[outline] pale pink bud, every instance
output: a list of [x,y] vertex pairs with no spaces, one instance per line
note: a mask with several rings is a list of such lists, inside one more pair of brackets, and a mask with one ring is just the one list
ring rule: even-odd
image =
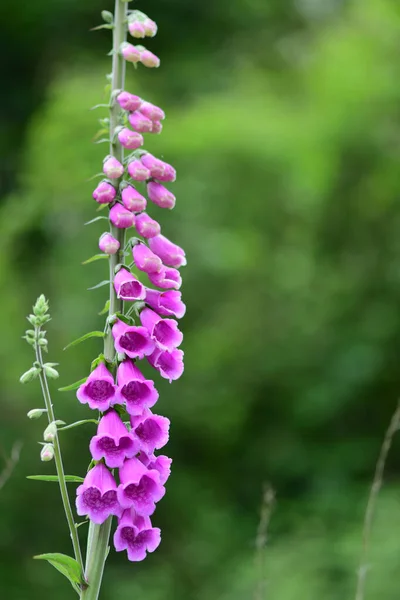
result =
[[135,38],[144,38],[146,34],[145,31],[144,25],[139,21],[132,21],[128,23],[128,29],[130,34]]
[[142,212],[146,207],[147,203],[146,198],[139,193],[133,186],[128,185],[128,186],[121,190],[121,195],[123,204],[127,210],[134,212]]
[[116,195],[116,190],[113,185],[106,181],[102,181],[96,188],[93,192],[93,198],[100,204],[107,204],[111,202],[115,199]]
[[142,102],[141,98],[128,92],[124,91],[117,96],[117,100],[122,109],[129,111],[135,111],[141,106]]
[[110,209],[109,216],[111,223],[116,227],[121,229],[125,229],[133,226],[134,222],[134,214],[126,209],[121,204],[117,203]]
[[116,254],[120,248],[120,244],[118,240],[113,237],[110,233],[106,232],[107,233],[103,233],[99,240],[99,246],[100,250],[106,254],[111,255]]
[[158,68],[160,65],[160,60],[156,55],[151,52],[147,50],[143,50],[145,51],[140,52],[140,62],[145,66],[151,68]]
[[156,134],[160,134],[163,128],[163,126],[161,122],[159,121],[153,121],[153,125],[152,128],[151,133]]
[[159,121],[165,119],[165,114],[163,110],[157,106],[149,102],[143,102],[140,108],[140,112],[152,121]]
[[175,181],[176,177],[176,171],[172,166],[165,162],[158,159],[151,154],[147,153],[141,157],[141,161],[150,171],[152,178],[163,181]]
[[136,63],[142,60],[142,54],[136,47],[131,44],[127,42],[123,42],[120,47],[120,51],[124,59],[129,62]]
[[140,235],[145,238],[152,238],[160,234],[161,229],[159,223],[153,219],[145,213],[140,214],[135,216],[135,227],[139,234]]
[[150,172],[148,168],[139,160],[133,160],[128,164],[127,168],[128,172],[132,179],[139,181],[145,181],[151,177]]
[[175,196],[165,187],[161,184],[157,182],[149,182],[147,185],[147,190],[149,198],[151,201],[162,208],[166,208],[170,209],[174,208],[176,200]]
[[147,132],[151,132],[153,124],[152,121],[139,111],[134,111],[136,112],[131,113],[128,118],[129,122],[134,130],[143,133]]
[[116,179],[122,176],[124,171],[124,166],[114,157],[110,156],[105,159],[103,166],[103,171],[106,176],[111,179]]
[[130,150],[134,150],[142,146],[144,142],[143,137],[140,133],[131,130],[127,128],[123,128],[118,134],[118,139],[121,145],[125,148]]
[[157,25],[154,21],[149,18],[148,18],[142,23],[145,33],[145,35],[149,37],[154,37],[156,34],[158,29]]

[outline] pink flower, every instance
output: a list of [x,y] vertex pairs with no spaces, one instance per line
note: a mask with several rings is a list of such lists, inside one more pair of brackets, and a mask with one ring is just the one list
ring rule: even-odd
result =
[[117,494],[119,503],[122,508],[133,508],[139,514],[143,516],[149,516],[155,511],[155,503],[159,501],[165,494],[165,488],[160,482],[160,473],[156,470],[148,469],[143,463],[136,458],[132,458],[125,461],[119,471],[119,475],[121,483],[118,487]]
[[163,235],[160,234],[155,236],[149,241],[149,245],[152,251],[158,256],[159,256],[165,265],[178,268],[187,264],[184,250],[180,247],[169,240]]
[[103,412],[116,403],[116,386],[114,383],[114,378],[103,363],[100,363],[91,373],[84,384],[79,387],[77,391],[77,399],[83,404],[87,403],[91,409],[98,410]]
[[100,204],[106,204],[111,203],[115,199],[116,195],[116,190],[113,185],[106,181],[101,181],[98,185],[93,192],[93,198]]
[[110,179],[116,179],[120,178],[123,174],[124,170],[123,165],[114,157],[110,156],[105,159],[103,166],[103,171],[106,176]]
[[158,314],[149,308],[144,308],[140,314],[140,319],[141,323],[148,331],[152,340],[155,342],[157,348],[163,350],[167,350],[171,352],[181,344],[183,339],[183,335],[181,331],[179,331],[177,322],[173,319],[165,318],[160,317]]
[[181,298],[181,292],[173,290],[162,292],[148,288],[146,288],[146,295],[145,300],[148,305],[161,316],[174,316],[179,319],[183,317],[186,311],[186,307]]
[[145,66],[151,68],[156,68],[160,66],[160,60],[156,55],[151,52],[147,50],[145,50],[140,52],[140,62]]
[[155,134],[159,134],[162,132],[163,126],[161,122],[159,121],[153,121],[153,123],[151,133]]
[[145,295],[145,287],[138,281],[136,277],[129,272],[126,268],[122,268],[115,274],[113,285],[118,297],[126,301],[135,301],[144,299]]
[[160,455],[156,457],[152,454],[146,454],[145,452],[141,451],[138,456],[138,459],[146,466],[150,469],[154,469],[158,471],[160,475],[160,483],[165,484],[168,479],[170,475],[171,469],[172,459],[164,455]]
[[133,226],[134,222],[134,215],[120,204],[116,203],[110,210],[109,215],[110,220],[112,224],[116,227],[121,229],[125,229]]
[[147,190],[149,198],[153,203],[163,208],[173,209],[175,205],[176,199],[174,195],[166,188],[161,184],[154,181],[150,181],[147,185]]
[[131,130],[127,128],[123,128],[118,134],[118,139],[121,145],[125,148],[130,150],[134,150],[142,146],[144,142],[143,136],[139,133],[135,131],[131,131]]
[[143,133],[150,132],[152,131],[153,124],[151,120],[139,111],[135,111],[129,115],[128,119],[130,124],[135,131]]
[[160,544],[161,538],[161,532],[159,528],[153,528],[150,519],[151,518],[139,516],[133,509],[126,509],[119,520],[118,525],[113,538],[115,548],[117,552],[127,550],[128,560],[134,562],[145,560],[147,552],[154,552]]
[[125,403],[128,414],[134,416],[141,415],[145,409],[154,406],[158,399],[159,395],[154,385],[154,382],[145,378],[138,368],[129,358],[120,363],[117,373],[118,390],[117,394],[120,403]]
[[110,233],[107,232],[102,234],[99,241],[99,249],[106,254],[112,255],[117,253],[120,247],[119,241],[113,237]]
[[114,338],[114,343],[116,351],[120,353],[124,353],[131,358],[138,358],[140,359],[152,353],[155,346],[154,342],[150,337],[146,328],[142,327],[130,326],[118,319],[112,328],[112,334]]
[[145,181],[150,178],[151,175],[149,169],[139,160],[134,160],[129,162],[127,168],[128,172],[132,179],[139,181]]
[[140,235],[145,238],[151,238],[160,234],[161,229],[159,223],[153,219],[144,212],[135,216],[135,227],[139,234]]
[[182,281],[179,271],[174,268],[163,267],[159,272],[148,273],[148,277],[152,284],[163,289],[170,289],[168,288],[178,289],[181,287]]
[[129,43],[125,42],[123,42],[120,47],[120,51],[124,59],[129,62],[136,63],[143,60],[141,56],[142,54],[136,47]]
[[131,426],[131,431],[141,450],[148,454],[153,453],[155,449],[159,449],[163,447],[168,443],[170,422],[168,418],[158,415],[152,413],[150,409],[145,409],[141,416],[131,416],[130,420]]
[[110,515],[121,516],[121,511],[117,498],[117,487],[114,478],[107,468],[100,462],[88,472],[83,483],[77,489],[76,506],[78,515],[82,516],[87,515],[91,521],[97,524],[103,524]]
[[128,22],[128,29],[130,34],[135,38],[144,38],[146,34],[145,33],[145,29],[141,22],[136,20]]
[[152,121],[159,121],[165,119],[165,114],[162,109],[155,105],[145,101],[141,105],[140,112]]
[[141,212],[146,209],[147,202],[145,197],[140,194],[133,186],[128,185],[122,189],[121,194],[123,204],[128,211],[137,212]]
[[157,25],[154,21],[149,18],[145,18],[147,19],[143,22],[144,32],[145,30],[145,35],[149,37],[153,37],[156,35],[157,31]]
[[141,162],[150,170],[151,176],[155,179],[163,181],[175,181],[176,177],[176,171],[172,166],[165,162],[158,159],[151,154],[146,152],[141,158]]
[[97,431],[97,435],[93,437],[90,443],[90,451],[94,460],[99,461],[104,458],[106,465],[111,468],[121,467],[126,458],[131,458],[137,454],[139,448],[143,445],[136,436],[129,432],[116,411],[111,409],[100,420]]
[[149,363],[156,369],[157,369],[162,377],[168,379],[170,383],[174,380],[178,379],[182,374],[184,370],[183,358],[184,354],[182,350],[176,349],[169,351],[164,351],[157,349],[148,357]]
[[142,102],[141,98],[130,93],[125,91],[123,91],[117,96],[117,100],[122,109],[129,111],[135,111],[141,106]]
[[136,266],[138,269],[149,274],[150,273],[156,273],[161,271],[163,267],[161,260],[143,243],[137,243],[132,249],[133,258]]

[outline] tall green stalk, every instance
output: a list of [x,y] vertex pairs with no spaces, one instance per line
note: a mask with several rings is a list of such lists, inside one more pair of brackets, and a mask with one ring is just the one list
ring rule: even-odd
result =
[[[114,131],[118,125],[119,107],[115,100],[115,91],[124,89],[125,75],[125,62],[119,51],[120,46],[126,39],[127,3],[120,0],[116,0],[114,14],[112,68],[110,111],[110,154],[122,163],[123,159],[123,148],[114,138]],[[99,596],[105,562],[107,558],[112,517],[110,517],[101,525],[97,525],[91,522],[89,526],[88,543],[85,570],[85,576],[89,587],[81,592],[81,600],[97,600]],[[113,282],[115,267],[124,260],[123,255],[125,243],[125,230],[117,228],[110,223],[110,232],[120,243],[120,251],[109,258],[110,278],[110,294],[109,317],[123,310],[123,301],[118,299],[114,289]],[[111,328],[109,328],[104,344],[104,358],[109,362],[114,361],[115,353]]]

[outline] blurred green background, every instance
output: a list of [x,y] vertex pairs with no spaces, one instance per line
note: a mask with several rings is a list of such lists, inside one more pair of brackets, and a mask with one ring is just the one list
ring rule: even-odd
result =
[[[147,45],[162,58],[159,71],[129,68],[128,89],[165,108],[167,115],[163,133],[145,146],[178,167],[176,210],[161,215],[164,233],[188,251],[183,290],[188,312],[184,320],[186,368],[183,378],[172,385],[157,379],[161,397],[157,410],[171,419],[171,438],[166,452],[174,458],[173,474],[153,520],[163,530],[163,544],[144,563],[133,564],[111,551],[101,599],[180,600],[245,600],[254,598],[260,571],[255,566],[255,546],[263,486],[268,481],[277,492],[265,557],[266,590],[256,600],[341,600],[354,597],[364,510],[381,441],[399,395],[400,285],[400,52],[400,10],[398,0],[207,0],[197,3],[180,0],[144,0],[136,4],[159,23],[159,35]],[[1,451],[7,456],[15,442],[23,442],[20,461],[0,494],[0,591],[5,600],[70,599],[73,593],[65,579],[45,563],[31,561],[34,553],[71,551],[56,485],[27,481],[26,474],[52,473],[54,465],[39,463],[39,445],[45,421],[27,421],[26,412],[42,403],[38,385],[19,386],[18,377],[32,364],[31,350],[22,339],[25,317],[39,292],[50,297],[53,320],[49,326],[50,360],[60,362],[60,386],[83,378],[102,345],[94,339],[63,353],[62,347],[88,330],[101,328],[105,288],[90,292],[85,289],[106,277],[103,262],[81,267],[81,262],[95,253],[102,224],[82,225],[96,214],[89,177],[99,171],[105,147],[92,145],[101,111],[88,112],[91,106],[104,101],[105,74],[109,71],[110,32],[88,32],[100,22],[99,11],[113,8],[110,0],[38,0],[22,5],[8,2],[1,8],[4,22],[0,43],[3,65],[0,123],[2,163],[0,234],[2,404]],[[400,441],[395,439],[376,513],[366,599],[393,600],[399,597],[400,539]],[[84,474],[88,461],[89,426],[63,434],[64,457],[68,473]],[[89,415],[71,393],[57,394],[58,381],[52,386],[57,416],[69,422]]]

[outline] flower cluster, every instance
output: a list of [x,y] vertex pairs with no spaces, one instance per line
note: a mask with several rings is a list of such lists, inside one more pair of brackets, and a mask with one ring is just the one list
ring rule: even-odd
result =
[[[153,381],[146,378],[138,361],[145,360],[170,382],[179,378],[183,371],[183,352],[179,348],[183,338],[176,319],[182,318],[186,310],[181,298],[181,277],[178,269],[186,264],[185,252],[162,234],[160,224],[146,212],[147,198],[159,207],[173,209],[176,197],[163,185],[176,180],[175,168],[142,149],[145,133],[160,133],[165,115],[162,109],[124,90],[112,90],[111,107],[118,110],[118,123],[111,135],[114,144],[119,144],[119,159],[112,154],[106,157],[103,164],[104,179],[92,193],[97,203],[109,205],[110,231],[100,236],[99,247],[104,254],[118,257],[112,283],[115,297],[129,309],[110,316],[108,322],[114,346],[114,358],[101,360],[76,392],[79,401],[102,413],[96,434],[90,442],[90,450],[94,464],[77,490],[76,506],[79,515],[87,515],[93,523],[102,524],[111,514],[119,518],[114,538],[116,551],[126,550],[130,561],[144,560],[147,552],[155,551],[160,542],[160,530],[153,527],[150,519],[157,503],[165,494],[165,484],[170,474],[171,458],[154,453],[166,445],[169,435],[169,419],[151,412],[159,397]],[[140,11],[130,11],[127,25],[130,33],[135,39],[155,35],[158,26]],[[159,66],[159,59],[143,48],[124,42],[119,49],[125,61],[140,62],[149,67]],[[135,236],[122,246],[121,237],[115,232],[135,228]],[[133,270],[123,261],[131,251]],[[131,152],[124,160],[122,148]],[[141,280],[146,274],[150,284],[144,284]],[[140,192],[137,188],[138,184],[146,187]],[[131,316],[134,312],[137,316],[136,322]]]

